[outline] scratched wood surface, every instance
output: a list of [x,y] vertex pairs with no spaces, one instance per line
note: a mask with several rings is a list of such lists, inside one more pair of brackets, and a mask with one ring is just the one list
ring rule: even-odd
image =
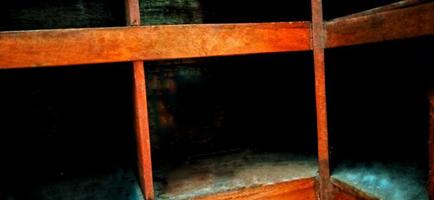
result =
[[129,27],[121,28],[81,29],[52,30],[48,31],[13,32],[5,32],[0,34],[0,64],[1,68],[52,66],[91,63],[113,62],[139,60],[149,60],[194,57],[203,57],[260,53],[310,50],[310,26],[308,22],[294,22],[289,23],[235,24],[220,25],[174,26]]
[[140,0],[140,6],[142,22],[143,25],[181,24],[216,23],[229,23],[274,22],[303,21],[310,20],[310,8],[309,1],[291,1],[290,6],[287,6],[286,2],[279,0],[270,0],[266,2],[256,1],[243,1],[221,0],[217,1],[201,0]]
[[379,200],[379,198],[374,197],[367,194],[359,190],[358,189],[338,180],[334,179],[333,179],[332,183],[333,191],[332,198],[330,199],[337,200]]

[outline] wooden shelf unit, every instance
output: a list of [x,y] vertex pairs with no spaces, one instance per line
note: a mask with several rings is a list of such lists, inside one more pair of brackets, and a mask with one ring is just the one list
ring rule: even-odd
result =
[[[136,133],[140,181],[145,198],[149,200],[154,199],[150,136],[149,130],[145,73],[146,61],[168,59],[224,56],[299,51],[313,51],[317,120],[319,176],[317,180],[310,179],[262,187],[224,193],[198,199],[367,199],[372,199],[340,183],[331,181],[330,174],[329,149],[326,94],[326,79],[324,55],[324,49],[392,40],[434,35],[434,3],[416,0],[407,0],[356,14],[328,21],[323,21],[322,0],[311,0],[312,20],[300,22],[217,24],[164,25],[140,26],[140,8],[138,0],[125,0],[128,27],[102,28],[88,28],[12,31],[0,32],[0,69],[7,69],[67,66],[71,65],[122,62],[131,62],[134,70],[134,97]],[[430,142],[430,171],[434,170],[433,154],[434,148]],[[433,133],[433,109],[431,109],[431,123],[430,136],[432,141]],[[430,198],[433,198],[433,177],[431,173]],[[431,96],[431,107],[433,101]]]

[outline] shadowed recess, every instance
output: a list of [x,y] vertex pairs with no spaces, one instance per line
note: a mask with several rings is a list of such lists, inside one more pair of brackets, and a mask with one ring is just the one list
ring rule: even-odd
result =
[[15,0],[10,2],[0,8],[0,31],[13,30],[45,29],[60,28],[98,27],[123,26],[126,24],[123,0]]
[[111,64],[105,65],[19,70],[0,70],[0,91],[2,95],[0,102],[0,156],[1,160],[0,171],[0,199],[26,200],[31,199],[50,199],[81,200],[88,199],[105,200],[109,199],[124,200],[140,199],[141,193],[136,176],[137,169],[135,141],[133,129],[132,94],[132,74],[128,64]]
[[434,88],[434,83],[432,78],[434,61],[431,56],[434,51],[433,36],[414,39],[359,46],[331,49],[326,51],[328,91],[331,154],[333,173],[333,177],[345,182],[367,193],[386,199],[427,199],[428,151],[428,92]]
[[330,20],[334,18],[340,17],[356,13],[382,6],[401,1],[399,0],[348,0],[344,1],[336,0],[323,0],[324,17],[326,20]]
[[306,21],[310,20],[310,1],[301,0],[291,1],[290,2],[277,0],[271,0],[266,2],[241,0],[237,0],[233,1],[227,0],[212,1],[208,0],[140,0],[141,18],[141,23],[144,25],[175,24],[220,23],[275,22],[298,21]]

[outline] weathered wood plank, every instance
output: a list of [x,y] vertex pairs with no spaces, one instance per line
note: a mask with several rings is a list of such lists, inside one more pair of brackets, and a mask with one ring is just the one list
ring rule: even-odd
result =
[[379,198],[373,197],[358,190],[336,179],[333,179],[332,183],[333,187],[333,198],[331,199],[338,200],[379,200]]
[[247,24],[229,24],[154,26],[113,28],[68,29],[60,30],[32,31],[17,31],[0,33],[0,68],[16,68],[46,66],[55,66],[129,61],[138,60],[149,60],[179,58],[200,57],[276,52],[301,51],[310,49],[310,22],[294,22],[292,23],[269,23]]
[[133,62],[134,77],[134,94],[135,116],[135,126],[137,149],[138,154],[139,174],[139,178],[142,188],[144,192],[144,195],[147,200],[154,200],[154,195],[152,169],[150,136],[147,105],[146,86],[144,66],[142,61]]
[[326,48],[353,45],[392,40],[409,38],[427,35],[434,35],[434,2],[398,9],[394,9],[360,16],[340,18],[326,23],[327,37]]
[[[138,159],[139,179],[144,196],[146,200],[154,200],[153,176],[151,153],[150,130],[149,127],[148,106],[146,88],[146,79],[143,61],[134,61],[133,63],[134,97],[135,123],[135,127],[137,150]],[[138,0],[125,0],[127,24],[131,26],[140,26],[140,9]]]
[[281,183],[270,185],[262,186],[254,188],[248,188],[241,190],[232,191],[208,196],[196,198],[198,200],[258,200],[262,199],[273,200],[317,200],[315,188],[315,179],[309,178],[310,179],[305,179]]
[[329,182],[330,176],[329,158],[328,135],[327,108],[326,97],[325,66],[324,57],[325,33],[323,19],[322,4],[322,0],[311,0],[312,10],[312,41],[314,60],[315,89],[316,104],[317,126],[318,149],[319,171],[319,180],[320,199],[329,200],[330,186]]

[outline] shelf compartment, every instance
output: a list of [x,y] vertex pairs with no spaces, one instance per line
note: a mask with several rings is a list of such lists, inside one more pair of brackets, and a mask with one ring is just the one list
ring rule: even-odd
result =
[[200,59],[190,59],[152,62],[145,63],[147,71],[148,102],[150,121],[152,156],[154,175],[154,184],[157,199],[187,199],[246,188],[268,185],[314,177],[317,173],[315,117],[311,52],[272,54]]
[[381,199],[428,199],[428,143],[428,92],[433,88],[434,83],[429,74],[433,74],[432,67],[433,63],[429,52],[433,52],[433,37],[423,37],[415,39],[332,49],[326,51],[327,66],[331,66],[327,70],[329,130],[331,157],[332,178],[345,183],[365,193]]
[[3,95],[0,100],[1,120],[0,133],[0,156],[1,160],[0,173],[0,199],[72,199],[76,200],[93,199],[99,200],[114,199],[140,199],[142,195],[138,181],[137,158],[133,119],[134,119],[132,100],[132,70],[128,63],[109,64],[50,68],[4,70],[0,72],[0,91]]

